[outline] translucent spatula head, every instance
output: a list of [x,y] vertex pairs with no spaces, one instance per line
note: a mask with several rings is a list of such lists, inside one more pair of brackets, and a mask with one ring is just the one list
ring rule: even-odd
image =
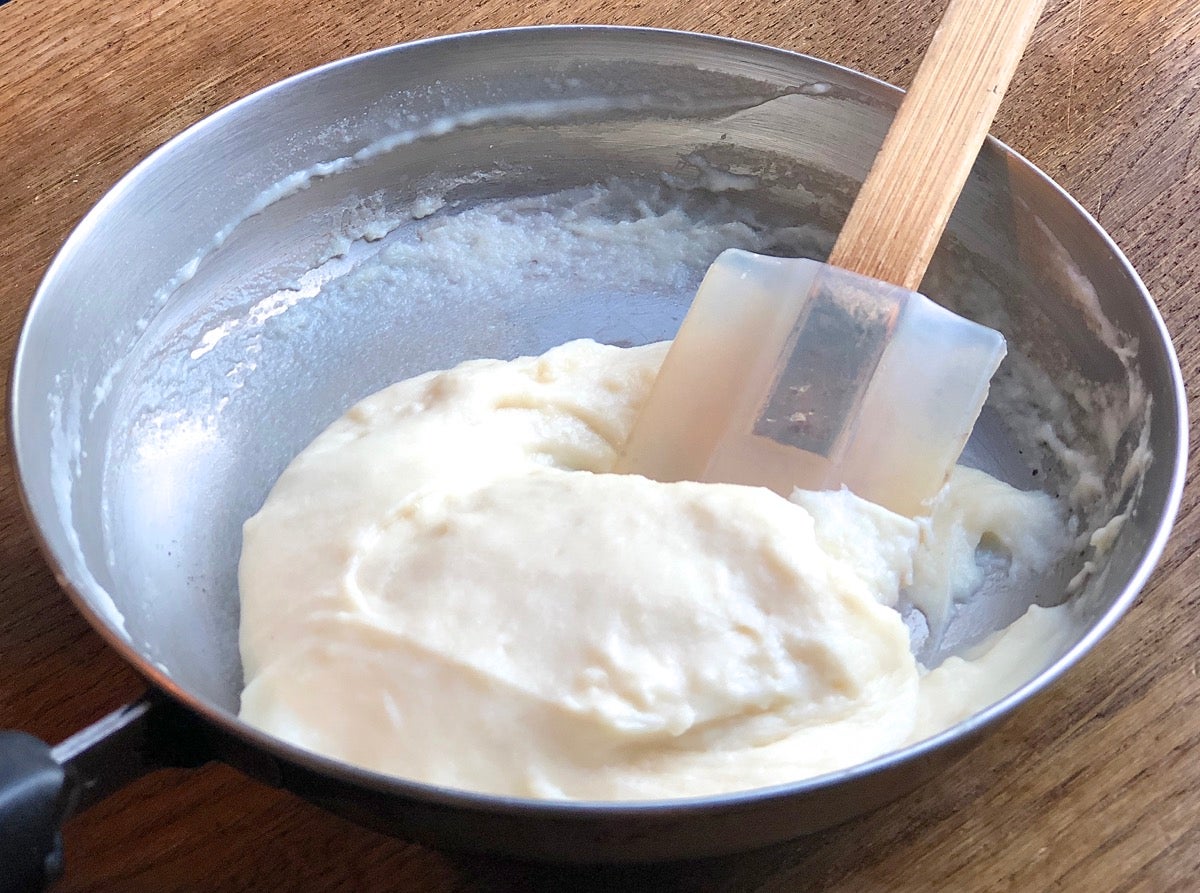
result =
[[729,249],[709,269],[628,440],[616,470],[666,481],[715,481],[766,486],[786,496],[795,488],[834,489],[844,485],[863,497],[907,516],[919,515],[944,484],[982,408],[992,376],[1007,350],[1000,333],[958,316],[917,293],[811,260],[775,258]]

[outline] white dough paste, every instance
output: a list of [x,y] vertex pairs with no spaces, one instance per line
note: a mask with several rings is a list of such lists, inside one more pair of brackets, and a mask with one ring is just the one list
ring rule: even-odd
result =
[[663,344],[625,350],[577,340],[533,359],[474,361],[393,385],[357,404],[296,457],[245,529],[241,571],[242,718],[290,742],[366,768],[456,788],[533,797],[606,800],[686,797],[779,784],[853,765],[946,728],[1035,675],[1061,645],[1067,609],[1032,609],[977,664],[955,658],[926,675],[911,654],[908,630],[896,608],[903,589],[930,612],[973,584],[975,549],[986,532],[1011,551],[1013,567],[1045,567],[1062,543],[1057,506],[1048,496],[1021,493],[978,472],[957,472],[934,518],[919,524],[842,492],[797,493],[790,502],[764,489],[721,484],[664,483],[608,473],[666,350]]

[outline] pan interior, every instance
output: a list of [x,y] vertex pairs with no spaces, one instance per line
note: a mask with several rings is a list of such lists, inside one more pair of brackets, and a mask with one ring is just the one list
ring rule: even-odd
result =
[[[638,214],[638,194],[705,219],[743,220],[769,233],[773,253],[823,257],[887,125],[894,95],[865,78],[789,54],[670,36],[564,37],[546,53],[507,35],[491,55],[465,40],[454,55],[394,51],[322,72],[250,100],[156,155],[85,222],[46,281],[25,336],[27,361],[18,392],[22,474],[48,543],[71,586],[139,652],[200,701],[236,713],[241,682],[236,571],[242,527],[293,455],[356,400],[398,379],[474,357],[534,354],[576,336],[636,345],[672,336],[696,289],[703,266],[669,280],[607,277],[594,268],[557,273],[514,295],[465,286],[435,294],[344,287],[377,263],[379,252],[437,220],[491,203],[576,190],[560,202],[607,183],[610,197],[591,213]],[[1088,560],[1096,564],[1077,596],[1080,636],[1118,600],[1148,547],[1171,488],[1169,468],[1122,477],[1142,437],[1166,457],[1172,450],[1171,398],[1155,402],[1128,432],[1114,435],[1091,407],[1131,405],[1133,392],[1170,393],[1170,362],[1143,292],[1112,249],[1073,206],[1019,160],[993,145],[982,156],[924,288],[931,296],[1005,331],[1014,354],[968,447],[966,460],[1024,489],[1041,487],[1069,498],[1079,472],[1049,435],[1094,462],[1111,497],[1079,522],[1083,533],[1135,500],[1138,508],[1104,557],[1083,549],[1025,591],[991,587],[958,610],[944,639],[926,644],[920,655],[928,664],[1012,621],[1032,602],[1058,604]],[[139,241],[120,225],[135,215],[164,237]],[[654,41],[659,63],[643,62]],[[41,447],[45,465],[24,457]],[[1140,344],[1132,360],[1118,348]]]

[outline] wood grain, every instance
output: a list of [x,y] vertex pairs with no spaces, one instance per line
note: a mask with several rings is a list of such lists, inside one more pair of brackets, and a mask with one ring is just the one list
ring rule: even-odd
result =
[[[737,858],[619,871],[574,871],[452,856],[366,832],[219,766],[149,777],[70,823],[65,834],[70,868],[58,890],[399,890],[652,889],[763,891],[1191,891],[1200,876],[1200,568],[1200,510],[1194,488],[1187,491],[1179,523],[1157,572],[1129,616],[1069,676],[936,782],[887,809],[816,837]],[[537,6],[494,0],[411,0],[407,3],[137,0],[102,5],[59,0],[14,0],[0,7],[0,364],[6,377],[22,315],[50,258],[80,216],[135,162],[187,124],[270,82],[350,53],[435,33],[544,22],[609,22],[710,31],[808,52],[906,85],[945,4],[894,0],[717,3],[706,0],[548,0]],[[1189,382],[1200,372],[1200,151],[1200,7],[1192,0],[1052,0],[993,130],[1058,180],[1115,236],[1158,299]],[[0,721],[56,741],[139,692],[139,682],[73,611],[42,562],[18,503],[5,445],[0,460]]]
[[951,0],[909,89],[858,194],[827,260],[831,265],[917,291],[1044,6],[1044,0]]

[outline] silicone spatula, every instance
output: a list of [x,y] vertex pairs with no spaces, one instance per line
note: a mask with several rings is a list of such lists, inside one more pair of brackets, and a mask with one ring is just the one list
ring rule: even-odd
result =
[[662,480],[718,481],[767,486],[786,496],[795,488],[832,489],[842,487],[909,517],[922,513],[944,484],[973,427],[1006,347],[1000,333],[957,316],[916,291],[1046,0],[951,0],[826,264],[729,250],[720,255],[706,274],[614,469]]

